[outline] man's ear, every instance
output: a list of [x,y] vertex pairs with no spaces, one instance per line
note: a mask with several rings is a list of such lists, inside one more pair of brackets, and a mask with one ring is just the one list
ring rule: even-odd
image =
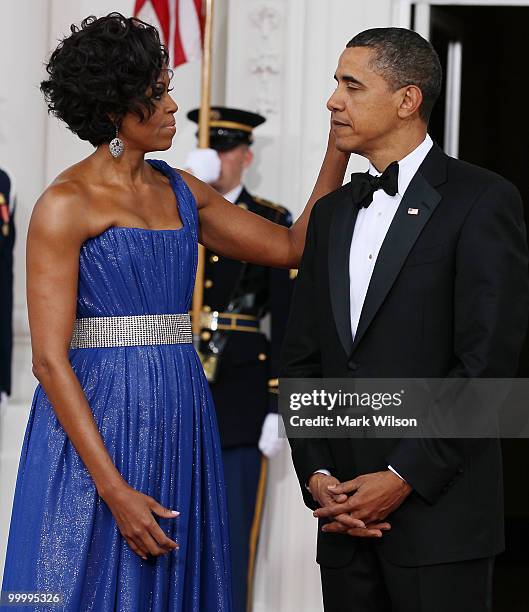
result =
[[244,168],[248,168],[251,164],[253,162],[254,156],[253,152],[249,146],[248,146],[245,153],[244,160]]
[[423,100],[421,89],[414,85],[410,85],[399,90],[401,95],[400,104],[398,108],[398,116],[402,119],[406,119],[418,112]]

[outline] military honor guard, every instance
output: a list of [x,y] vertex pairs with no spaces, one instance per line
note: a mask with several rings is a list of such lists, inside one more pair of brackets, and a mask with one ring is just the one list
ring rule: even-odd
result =
[[[255,556],[266,478],[266,456],[272,456],[282,442],[277,435],[277,403],[279,354],[287,320],[295,271],[269,268],[223,258],[214,252],[206,251],[200,353],[213,394],[222,444],[230,526],[234,612],[244,612],[251,607],[251,592]],[[233,108],[212,107],[210,119],[210,148],[191,152],[186,163],[187,168],[197,176],[211,185],[232,203],[283,225],[290,226],[292,222],[291,214],[283,207],[249,193],[243,183],[243,174],[253,161],[251,146],[253,130],[266,120],[261,115]],[[265,335],[262,325],[263,318],[269,314],[270,318],[269,338]],[[196,109],[187,114],[191,121],[198,122],[200,112]]]
[[15,199],[12,181],[8,173],[0,168],[0,401],[4,400],[11,392],[12,328],[13,292],[13,252],[15,239],[14,216]]

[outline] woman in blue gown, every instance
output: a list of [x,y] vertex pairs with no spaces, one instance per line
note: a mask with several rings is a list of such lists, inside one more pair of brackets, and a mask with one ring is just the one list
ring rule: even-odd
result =
[[226,510],[219,440],[210,392],[191,338],[189,315],[196,271],[198,242],[225,256],[277,267],[295,267],[300,261],[310,209],[318,198],[342,184],[348,156],[336,150],[331,136],[322,168],[308,205],[291,231],[227,203],[213,190],[185,172],[178,172],[159,160],[144,161],[145,152],[168,149],[175,133],[176,105],[169,93],[168,57],[155,28],[115,13],[101,19],[89,18],[56,48],[47,67],[49,77],[42,85],[50,110],[81,138],[97,147],[92,155],[61,173],[38,200],[32,216],[27,240],[28,306],[33,352],[33,370],[38,380],[22,447],[15,492],[2,587],[2,603],[25,597],[31,610],[229,612],[231,600]]

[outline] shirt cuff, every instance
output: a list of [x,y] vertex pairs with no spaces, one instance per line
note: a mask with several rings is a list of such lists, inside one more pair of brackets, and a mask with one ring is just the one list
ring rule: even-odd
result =
[[388,465],[388,469],[398,476],[401,480],[405,481],[405,479],[390,465]]
[[[321,473],[327,475],[327,476],[331,476],[331,475],[330,471],[324,468],[320,468],[322,469],[315,470],[311,476],[317,473]],[[310,490],[308,484],[305,484],[306,489],[309,490]]]

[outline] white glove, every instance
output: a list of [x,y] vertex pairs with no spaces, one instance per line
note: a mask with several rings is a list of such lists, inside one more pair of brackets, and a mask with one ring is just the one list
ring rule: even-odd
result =
[[270,458],[276,455],[280,451],[284,444],[285,440],[279,437],[279,414],[273,413],[269,413],[265,418],[262,428],[260,439],[258,445],[259,449],[266,457]]
[[204,149],[195,149],[189,152],[184,165],[185,170],[186,170],[202,181],[208,183],[213,183],[219,179],[221,172],[221,160],[216,150],[209,148]]

